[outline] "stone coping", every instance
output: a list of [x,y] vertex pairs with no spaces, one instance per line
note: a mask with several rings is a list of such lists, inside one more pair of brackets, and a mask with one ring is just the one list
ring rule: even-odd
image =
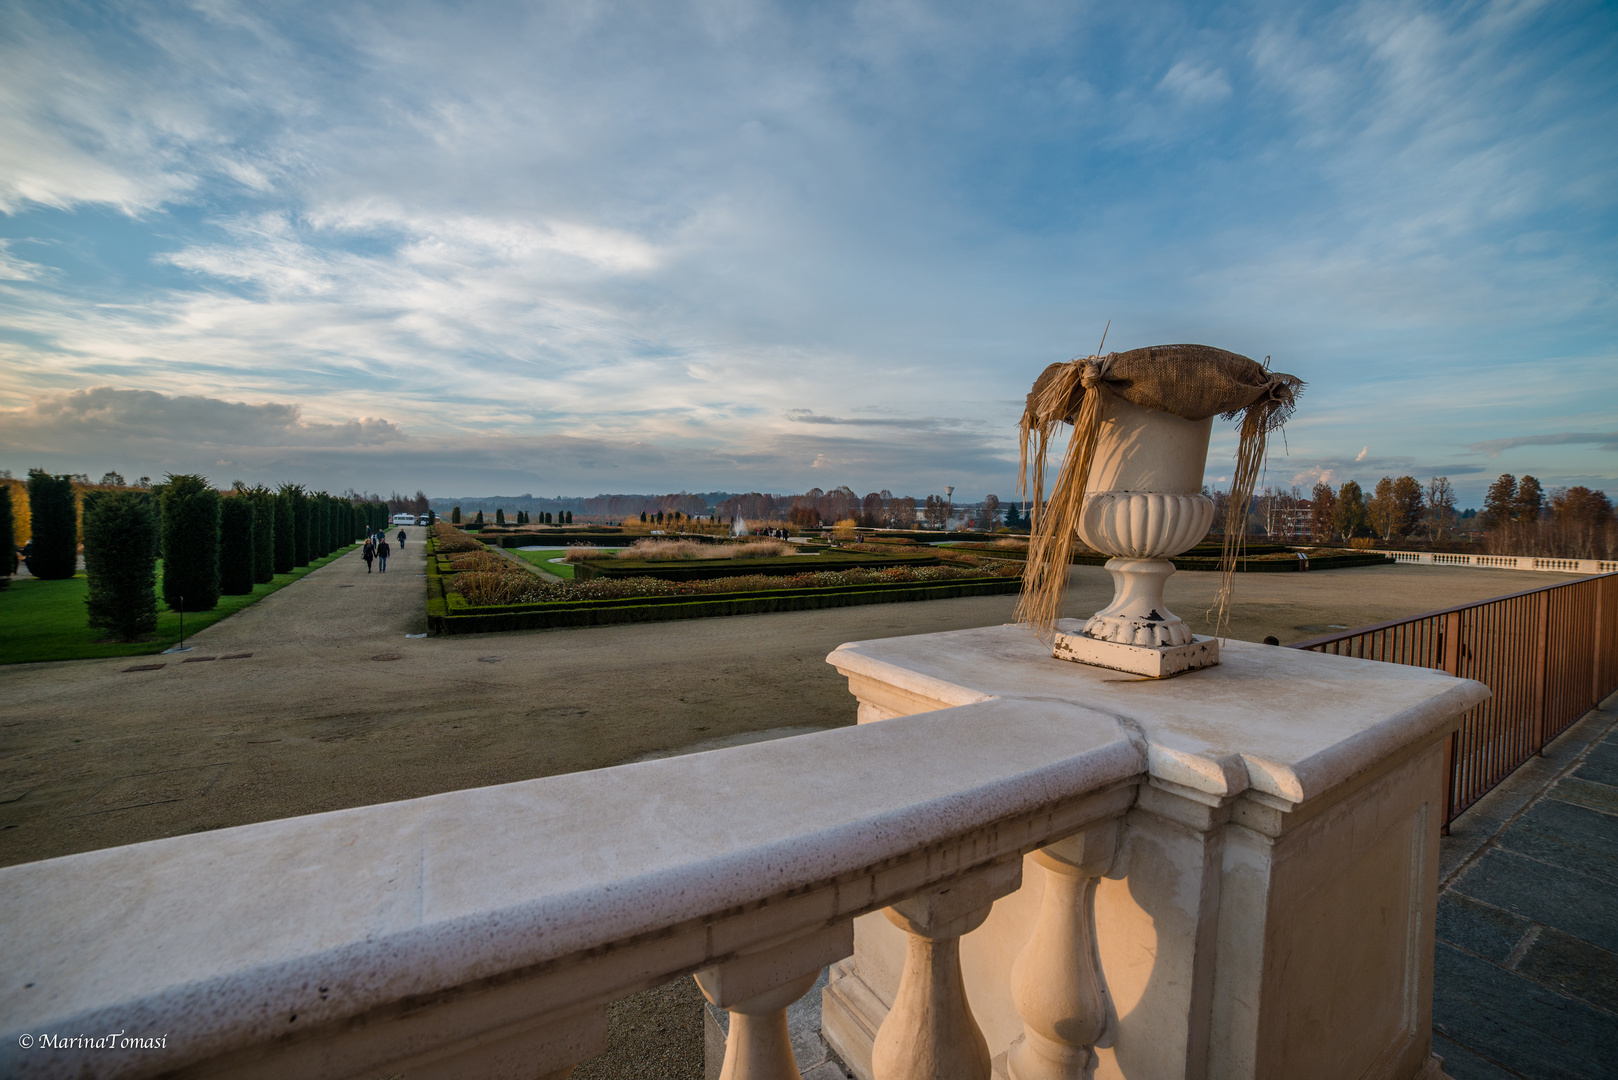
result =
[[[0,1073],[9,1076],[150,1076],[186,1067],[222,1074],[213,1064],[276,1046],[345,1036],[375,1017],[440,1006],[479,1013],[476,995],[522,985],[521,1015],[561,1013],[617,997],[883,906],[970,869],[1014,857],[1127,806],[1145,761],[1133,733],[1105,715],[1060,701],[994,702],[771,742],[160,840],[0,869]],[[25,1050],[19,1034],[98,1035],[169,1036],[161,1051]],[[350,1055],[304,1075],[350,1075],[391,1059]]]
[[[1222,799],[1252,789],[1297,805],[1329,789],[1407,746],[1422,741],[1491,694],[1485,685],[1436,670],[1224,640],[1219,665],[1167,679],[1154,679],[1053,659],[1047,646],[1026,627],[1009,625],[845,644],[826,658],[845,675],[861,676],[949,707],[971,701],[1069,701],[1108,715],[1140,734],[1147,745],[1151,776]],[[1080,620],[1061,620],[1057,628],[1071,634],[1083,630]]]

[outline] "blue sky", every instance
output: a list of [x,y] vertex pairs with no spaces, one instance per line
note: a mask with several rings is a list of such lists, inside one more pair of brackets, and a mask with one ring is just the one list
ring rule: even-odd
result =
[[[1044,365],[1093,350],[1110,319],[1109,349],[1190,340],[1265,358],[1311,384],[1268,469],[1271,484],[1448,474],[1466,506],[1502,471],[1618,491],[1618,9],[1598,3],[1310,4],[859,3],[77,4],[0,4],[0,467],[258,480],[461,494],[831,488],[1012,493],[1020,400]],[[1227,476],[1234,435],[1218,422],[1208,479]]]

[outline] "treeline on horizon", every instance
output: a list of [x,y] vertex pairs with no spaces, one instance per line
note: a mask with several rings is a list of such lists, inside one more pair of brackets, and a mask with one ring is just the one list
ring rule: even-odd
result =
[[222,492],[197,474],[170,474],[157,484],[144,477],[137,484],[83,483],[73,476],[32,470],[25,483],[4,476],[0,502],[0,550],[6,557],[0,571],[7,577],[15,572],[18,545],[26,545],[30,574],[45,581],[74,578],[80,552],[84,555],[89,624],[128,642],[156,630],[159,559],[162,563],[161,595],[169,609],[198,612],[215,609],[222,595],[249,595],[256,587],[350,545],[372,531],[387,529],[390,511],[387,501],[355,495],[336,496],[288,482],[277,487],[237,485]]
[[862,496],[846,485],[829,490],[814,488],[800,495],[717,492],[656,495],[622,494],[579,498],[491,497],[427,500],[433,511],[448,519],[457,507],[468,521],[481,512],[490,520],[494,514],[574,514],[582,522],[601,523],[678,516],[690,519],[774,521],[812,528],[852,519],[861,527],[911,528],[923,523],[938,526],[963,512],[982,527],[1024,524],[1015,504],[1005,504],[993,493],[981,501],[952,503],[946,495],[929,495],[920,500],[910,496],[896,496],[887,489]]
[[[1317,482],[1305,498],[1301,488],[1269,489],[1254,497],[1248,509],[1245,532],[1250,535],[1305,535],[1319,543],[1379,540],[1385,543],[1419,539],[1440,544],[1459,539],[1483,554],[1607,560],[1618,554],[1618,518],[1606,493],[1582,485],[1545,489],[1536,477],[1503,474],[1487,489],[1482,510],[1459,511],[1448,477],[1432,477],[1425,485],[1412,476],[1384,476],[1368,493],[1353,479],[1335,487]],[[1227,492],[1205,489],[1217,506],[1212,532],[1224,532],[1231,510]]]

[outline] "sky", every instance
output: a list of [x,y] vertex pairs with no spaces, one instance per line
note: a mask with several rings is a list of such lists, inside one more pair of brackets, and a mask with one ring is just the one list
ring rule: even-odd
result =
[[[213,479],[459,495],[853,488],[1012,495],[1021,399],[1046,364],[1106,349],[1195,341],[1253,356],[1310,384],[1267,467],[1269,485],[1448,475],[1465,507],[1501,472],[1618,491],[1618,7],[1597,2],[1349,3],[665,3],[74,3],[0,3],[0,469],[145,475],[197,471]],[[1229,479],[1234,426],[1217,420],[1207,480]]]

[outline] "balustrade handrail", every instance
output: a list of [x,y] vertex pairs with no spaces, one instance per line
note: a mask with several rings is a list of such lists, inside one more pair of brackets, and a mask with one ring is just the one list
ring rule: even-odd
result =
[[[603,1047],[605,1003],[691,973],[729,964],[730,984],[767,985],[771,958],[749,970],[750,955],[788,956],[811,972],[848,953],[851,919],[995,867],[1020,876],[1022,855],[1123,814],[1148,765],[1144,745],[1113,717],[1061,702],[1003,704],[994,698],[928,714],[728,749],[159,840],[0,869],[0,966],[9,976],[0,992],[0,1074],[22,1077],[198,1075],[340,1077],[387,1074],[389,1063],[456,1060],[424,1075],[470,1075],[468,1059],[518,1061],[522,1075],[560,1075]],[[19,1036],[100,1037],[112,1031],[125,1038],[167,1037],[165,1046],[112,1055],[93,1047],[24,1048]]]
[[1618,573],[1606,573],[1343,631],[1293,644],[1291,648],[1437,669],[1485,683],[1493,695],[1462,717],[1460,730],[1451,739],[1445,826],[1618,688]]

